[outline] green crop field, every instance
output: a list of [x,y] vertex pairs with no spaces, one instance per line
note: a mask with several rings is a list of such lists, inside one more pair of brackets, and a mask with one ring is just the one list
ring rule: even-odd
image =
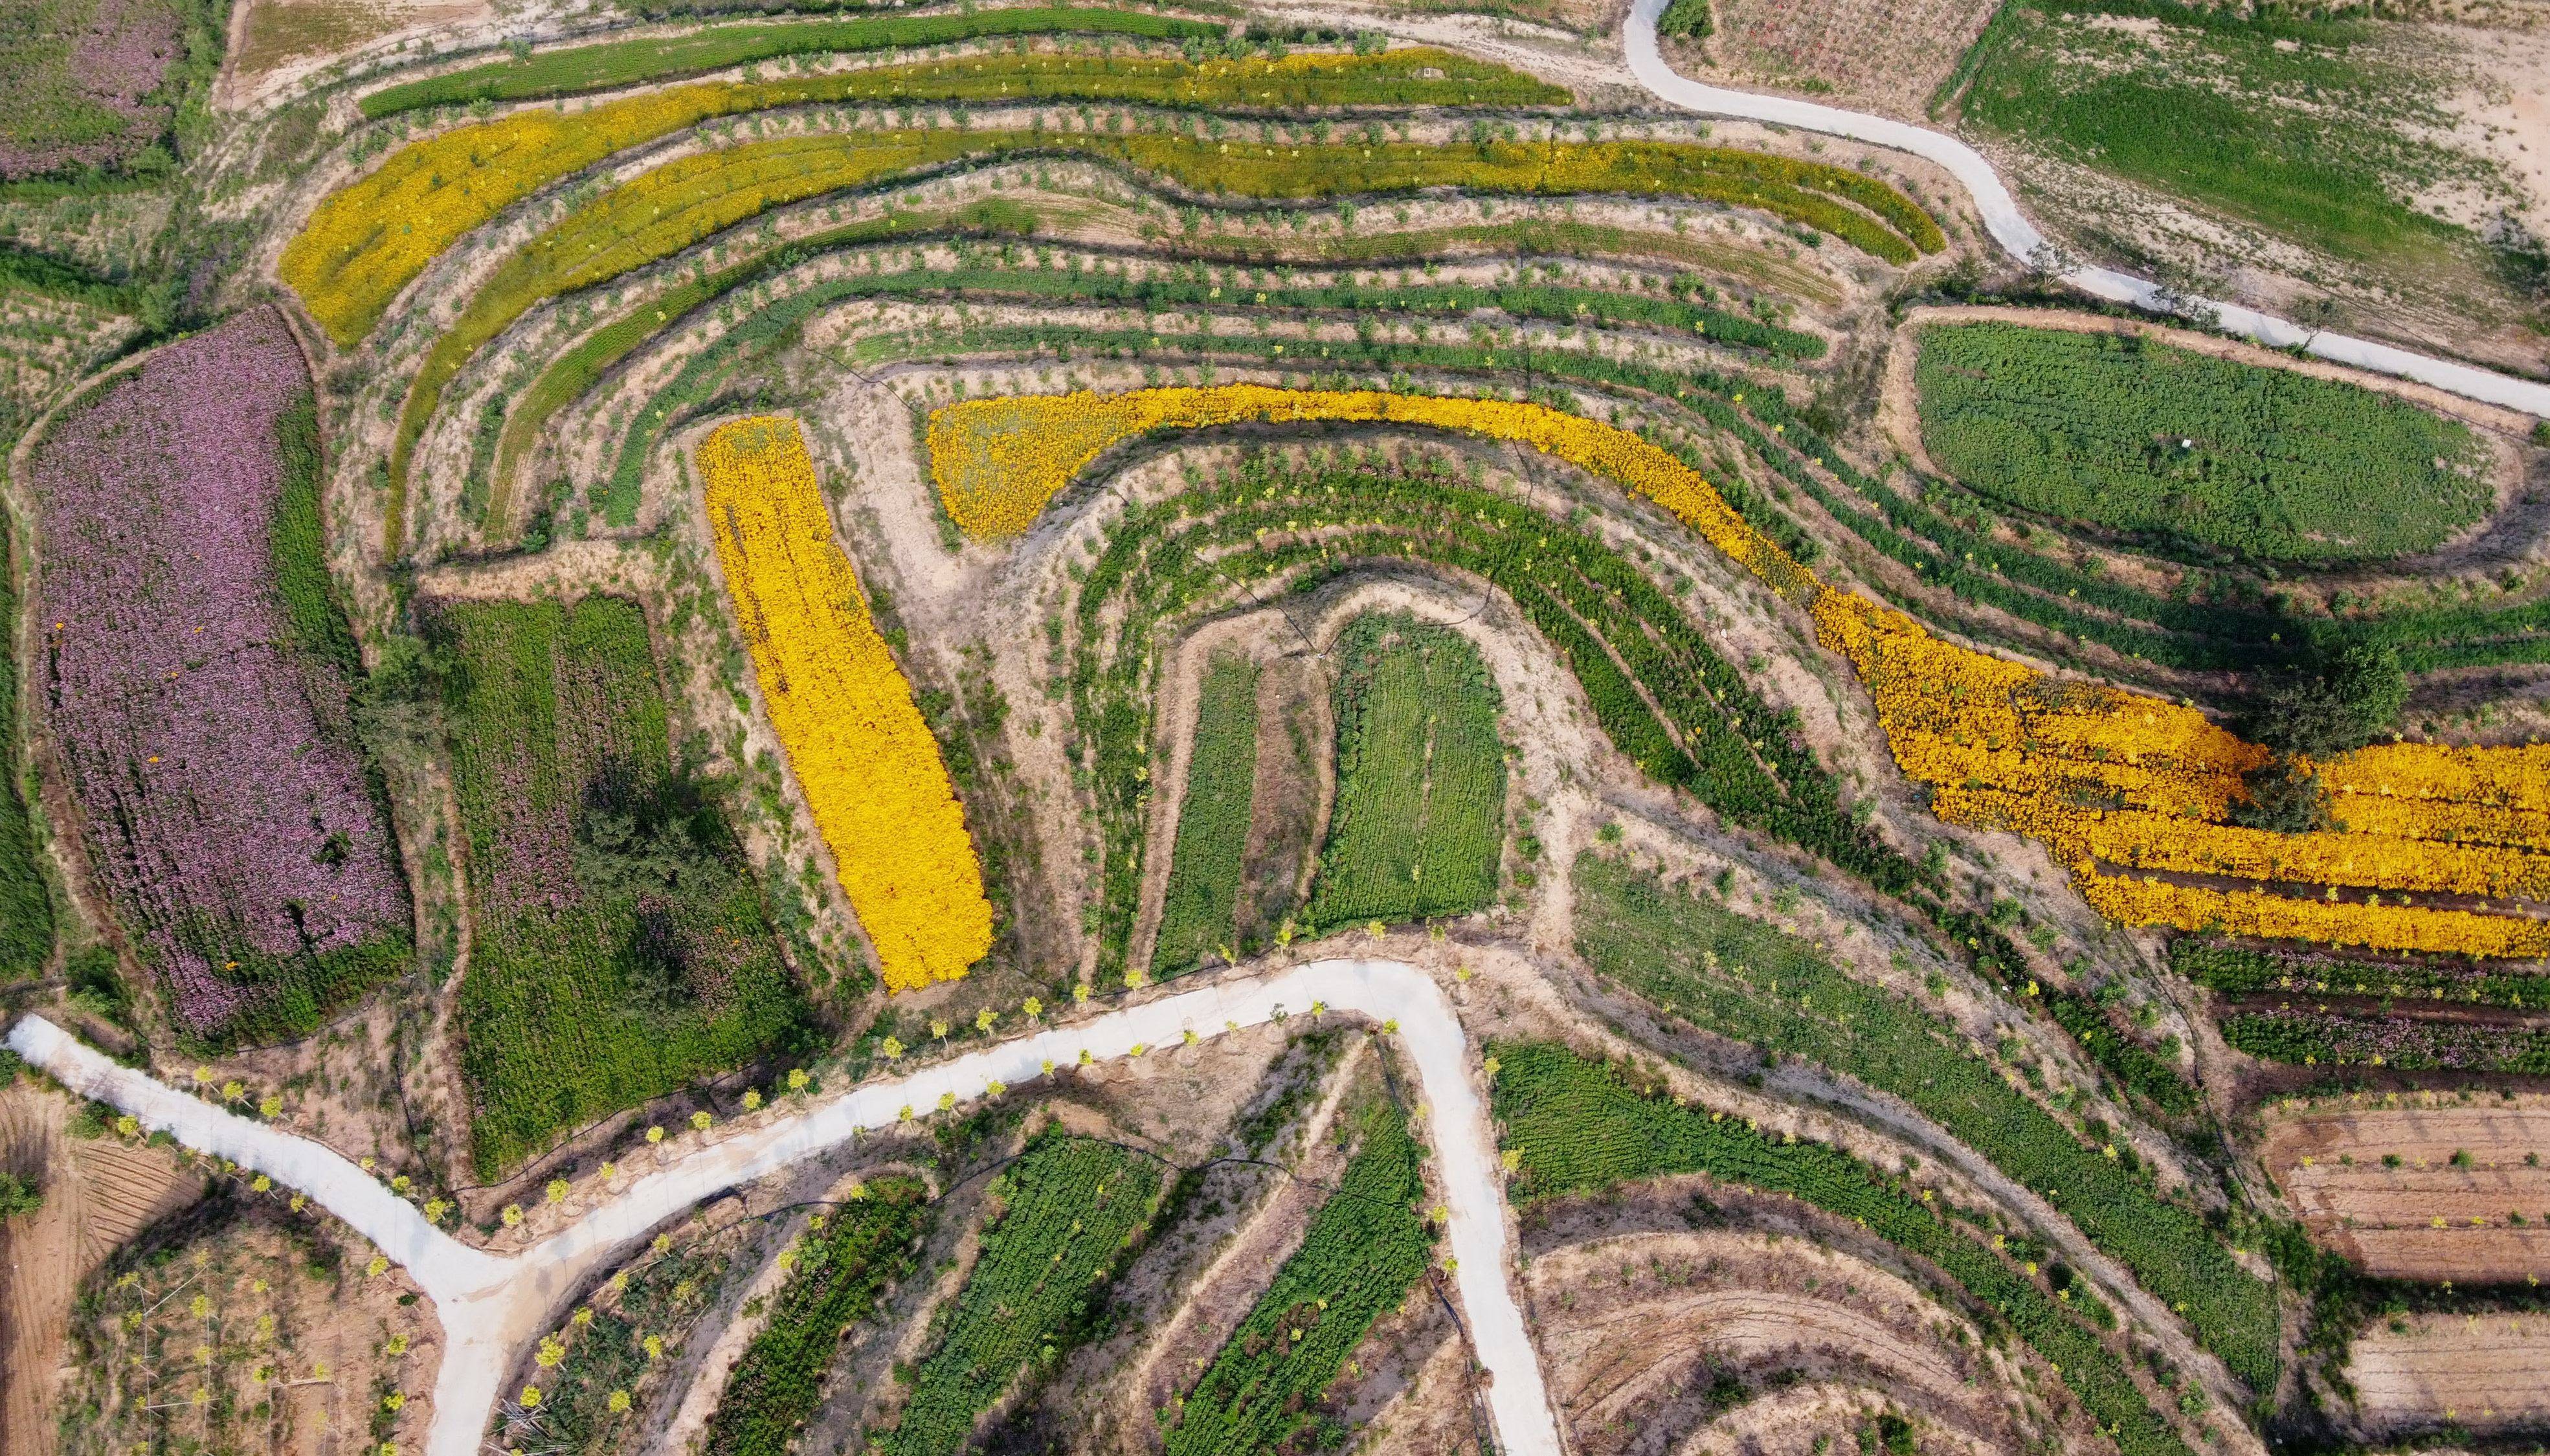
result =
[[932,1218],[925,1185],[899,1176],[867,1185],[864,1197],[834,1208],[790,1247],[794,1263],[781,1287],[769,1297],[769,1314],[735,1364],[701,1448],[714,1456],[785,1456],[806,1418],[817,1408],[824,1379],[847,1330],[870,1315],[885,1285],[911,1271],[913,1251]]
[[876,1436],[872,1448],[889,1456],[940,1456],[963,1447],[978,1415],[1027,1369],[1045,1370],[1076,1342],[1081,1323],[1103,1299],[1105,1283],[1129,1256],[1160,1205],[1164,1190],[1159,1163],[1126,1148],[1048,1131],[997,1177],[987,1195],[990,1207],[977,1261],[958,1295],[933,1324],[930,1344],[913,1372],[910,1395],[892,1428]]
[[2146,1178],[2067,1126],[1966,1048],[1955,1031],[1895,996],[1844,974],[1813,945],[1620,863],[1589,852],[1575,862],[1577,946],[1591,965],[1673,1014],[1720,1034],[1824,1064],[1903,1099],[2025,1186],[2042,1191],[2088,1236],[2185,1316],[2231,1370],[2259,1390],[2273,1389],[2279,1367],[2279,1327],[2274,1287],[2245,1272],[2197,1213],[2158,1198]]
[[2436,138],[2453,130],[2443,71],[2415,54],[2413,41],[2360,20],[2316,23],[2279,9],[2263,24],[2240,25],[2226,11],[2210,24],[2186,24],[2199,13],[2153,4],[2168,20],[2141,28],[2104,24],[2100,11],[2137,6],[2019,2],[2010,6],[1964,99],[1964,117],[1985,132],[2018,139],[2340,257],[2410,264],[2469,236],[2403,200],[2443,180],[2490,181],[2489,167]]
[[1314,888],[1311,916],[1320,924],[1463,914],[1488,904],[1496,895],[1506,797],[1505,747],[1498,733],[1499,691],[1475,648],[1456,632],[1405,618],[1373,616],[1351,623],[1335,646],[1336,795]]
[[761,897],[716,808],[669,760],[665,708],[640,611],[623,599],[592,597],[577,605],[445,603],[435,608],[434,631],[451,659],[445,702],[462,820],[468,836],[470,905],[476,925],[473,960],[459,994],[462,1063],[472,1093],[471,1145],[481,1176],[508,1171],[569,1129],[800,1040],[806,1005],[767,928]]
[[1212,662],[1203,682],[1188,778],[1151,964],[1154,974],[1172,974],[1232,945],[1251,818],[1256,759],[1258,667],[1251,659],[1221,655]]
[[1977,323],[1922,330],[1916,375],[1924,443],[1938,465],[1984,494],[2027,510],[2111,531],[2274,560],[2376,559],[2429,548],[2479,518],[2493,502],[2476,443],[2466,426],[2361,387],[2201,355],[2132,338]]
[[1166,1427],[1167,1456],[1228,1456],[1288,1448],[1311,1418],[1310,1409],[1380,1315],[1401,1304],[1426,1270],[1432,1234],[1418,1207],[1424,1192],[1420,1169],[1421,1150],[1397,1107],[1376,1102],[1357,1117],[1362,1142],[1334,1191],[1314,1216],[1301,1243],[1196,1384],[1177,1402]]
[[2051,1292],[1957,1226],[1946,1211],[1921,1202],[1899,1181],[1826,1144],[1784,1140],[1740,1119],[1699,1112],[1637,1091],[1608,1068],[1553,1044],[1492,1045],[1499,1064],[1492,1104],[1509,1149],[1520,1154],[1520,1193],[1526,1200],[1597,1191],[1659,1174],[1705,1172],[1729,1183],[1791,1196],[1846,1218],[1934,1266],[1987,1308],[2059,1370],[2062,1380],[2125,1456],[2189,1456],[2189,1448],[2145,1401],[2119,1360],[2081,1317],[2055,1301]]

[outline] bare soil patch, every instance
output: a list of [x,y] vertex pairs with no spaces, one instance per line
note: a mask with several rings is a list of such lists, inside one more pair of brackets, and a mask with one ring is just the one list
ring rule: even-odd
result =
[[2459,1099],[2431,1094],[2393,1095],[2303,1110],[2288,1105],[2268,1111],[2260,1157],[2312,1236],[2376,1275],[2405,1279],[2502,1283],[2550,1273],[2550,1166],[2542,1166],[2539,1152],[2550,1139],[2550,1096]]
[[2482,1435],[2550,1422],[2550,1315],[2535,1313],[2495,1313],[2480,1315],[2414,1315],[2378,1323],[2351,1345],[2347,1374],[2357,1390],[2359,1415],[2375,1431],[2392,1436],[2452,1422]]
[[2013,1445],[2008,1414],[1979,1383],[1988,1372],[1972,1327],[1896,1275],[1834,1250],[1771,1234],[1712,1230],[1636,1233],[1567,1246],[1533,1259],[1525,1275],[1554,1388],[1576,1448],[1592,1456],[1670,1451],[1679,1436],[1744,1402],[1723,1379],[1742,1383],[1746,1397],[1772,1377],[1871,1387],[1982,1447]]
[[1991,0],[1842,0],[1822,5],[1798,5],[1779,0],[1711,0],[1716,33],[1705,40],[1668,42],[1668,52],[1677,67],[1704,81],[1763,86],[1801,92],[1910,120],[1922,120],[1929,95],[1947,78],[1997,7]]
[[56,1441],[55,1393],[64,1375],[66,1323],[81,1283],[118,1248],[149,1226],[200,1198],[203,1182],[169,1148],[135,1145],[114,1138],[82,1139],[64,1130],[72,1106],[68,1097],[23,1082],[0,1091],[0,1168],[41,1182],[44,1202],[38,1213],[0,1224],[0,1449],[23,1456],[50,1456]]

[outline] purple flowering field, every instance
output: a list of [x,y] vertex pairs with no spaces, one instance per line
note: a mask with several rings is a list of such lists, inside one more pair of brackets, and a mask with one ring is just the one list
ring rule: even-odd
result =
[[182,1033],[206,1042],[306,1033],[346,998],[407,961],[410,906],[379,796],[347,731],[343,668],[296,642],[276,582],[275,526],[288,471],[278,433],[310,391],[303,359],[278,315],[262,308],[163,349],[53,427],[32,458],[29,482],[39,518],[35,682],[82,815],[88,858],[144,961],[156,970]]
[[0,181],[71,168],[114,165],[149,145],[167,129],[169,107],[144,100],[161,88],[183,46],[181,16],[174,0],[0,0],[20,13],[18,26],[0,24]]

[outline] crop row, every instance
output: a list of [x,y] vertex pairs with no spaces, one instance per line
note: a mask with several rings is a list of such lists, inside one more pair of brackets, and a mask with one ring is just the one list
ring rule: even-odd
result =
[[[400,532],[411,452],[448,384],[475,353],[534,306],[553,296],[601,284],[673,254],[773,208],[925,168],[1012,155],[1077,154],[1119,163],[1201,191],[1268,200],[1304,200],[1362,193],[1405,193],[1439,185],[1534,195],[1613,192],[1691,197],[1755,208],[1824,231],[1889,260],[1909,261],[1920,247],[1944,246],[1928,217],[1892,187],[1852,171],[1762,154],[1684,144],[1642,142],[1456,145],[1218,143],[1177,134],[1049,134],[1039,131],[880,131],[778,138],[681,157],[603,194],[505,258],[429,350],[406,397],[391,446],[389,531]],[[339,244],[318,217],[294,245],[308,242],[313,269],[324,259],[340,273],[310,273],[294,283],[322,318],[331,308],[318,296],[330,276],[387,279],[378,260],[365,264],[360,241]],[[383,227],[368,208],[349,217],[349,227]],[[381,234],[405,248],[421,234]],[[352,337],[367,331],[379,308],[369,308]]]
[[1504,830],[1507,778],[1504,743],[1498,732],[1499,691],[1474,646],[1452,630],[1372,614],[1350,623],[1334,647],[1335,797],[1313,888],[1310,919],[1321,924],[1457,915],[1480,909],[1495,898]]
[[[1367,285],[1340,282],[1324,285],[1285,284],[1262,290],[1264,309],[1350,313],[1360,317],[1407,312],[1457,317],[1494,309],[1510,316],[1577,324],[1630,324],[1692,332],[1717,342],[1807,358],[1821,354],[1822,340],[1698,302],[1550,284],[1468,285],[1464,284]],[[495,485],[487,519],[502,522],[519,461],[555,412],[587,392],[605,373],[670,326],[665,323],[826,252],[891,238],[926,238],[946,219],[897,214],[818,234],[700,278],[679,282],[563,350],[510,406],[491,472]],[[1101,270],[967,266],[863,273],[815,285],[826,303],[852,297],[1003,297],[1119,305],[1153,310],[1220,306],[1221,276],[1198,266],[1136,278]],[[627,525],[637,504],[633,494],[615,488],[605,514],[613,524]],[[805,308],[793,299],[778,306],[796,318]]]
[[1204,675],[1169,875],[1150,962],[1154,975],[1172,974],[1232,943],[1252,815],[1258,728],[1258,664],[1239,655],[1218,655]]
[[1173,1407],[1163,1441],[1168,1456],[1226,1456],[1286,1449],[1347,1358],[1383,1313],[1399,1306],[1426,1270],[1433,1238],[1422,1213],[1422,1151],[1397,1107],[1375,1102],[1357,1118],[1362,1142],[1334,1190],[1316,1213],[1299,1245],[1197,1382]]
[[459,993],[460,1062],[470,1088],[472,1152],[482,1177],[502,1176],[562,1132],[795,1042],[808,1028],[804,997],[772,941],[761,897],[714,801],[670,761],[665,709],[641,611],[627,600],[595,595],[569,608],[554,603],[431,603],[427,624],[453,665],[445,680],[451,754],[467,853],[474,959]]
[[[634,522],[644,463],[660,431],[685,406],[716,393],[719,381],[745,373],[729,355],[787,339],[813,312],[847,299],[872,297],[1008,297],[1058,302],[1117,303],[1149,309],[1220,307],[1221,284],[1189,274],[1130,279],[1106,272],[970,266],[949,270],[915,269],[855,274],[824,280],[758,310],[684,367],[639,410],[615,466],[606,497],[605,519],[617,526]],[[1428,286],[1281,286],[1265,289],[1266,307],[1396,315],[1402,302],[1448,314],[1501,307],[1520,316],[1644,323],[1652,301],[1591,289]],[[704,282],[686,284],[587,338],[534,384],[506,427],[507,449],[520,451],[551,413],[579,395],[664,326],[653,315],[675,316],[773,272],[799,250],[789,249],[768,261],[747,262]],[[1322,348],[1339,367],[1416,365],[1497,371],[1500,358],[1598,383],[1648,383],[1668,387],[1687,376],[1570,349],[1508,351],[1464,345],[1398,345],[1360,340]],[[1812,352],[1813,336],[1791,335],[1718,310],[1679,303],[1695,332],[1723,342],[1796,353]],[[809,240],[804,252],[891,236],[910,222],[888,218]],[[1151,336],[1128,334],[1095,340],[1118,353],[1158,349]],[[1263,340],[1216,338],[1213,351],[1266,354],[1273,344]],[[1084,335],[1056,326],[1035,337],[1058,347]],[[974,348],[1029,337],[1014,333],[980,335]],[[500,457],[497,474],[508,476],[508,461]],[[1741,381],[1725,386],[1741,395]]]
[[[1892,854],[1853,846],[1858,832],[1838,811],[1834,791],[1809,756],[1795,757],[1785,769],[1820,807],[1781,813],[1769,822],[1758,817],[1766,799],[1741,781],[1742,744],[1716,737],[1691,750],[1717,765],[1699,792],[1716,806],[1752,823],[1776,823],[1781,832],[1897,892],[1912,896],[1958,946],[1976,951],[1979,964],[2006,978],[2021,970],[2025,958],[1983,919],[1943,906],[1918,889],[1919,877]],[[1680,373],[1571,350],[1553,349],[1522,355],[1528,367],[1593,384],[1634,390],[1693,409],[1774,461],[1785,458],[1773,442],[1793,437],[1755,426],[1746,409],[1780,410],[1777,391],[1746,393],[1740,381],[1694,371]],[[713,347],[643,406],[622,451],[614,492],[634,505],[637,471],[654,437],[681,409],[750,376],[751,361]],[[2129,1036],[2096,1030],[2097,1011],[2050,987],[2043,1002],[2108,1070],[2166,1110],[2185,1107],[2190,1094],[2175,1072]],[[1616,740],[1650,772],[1679,773],[1680,755],[1598,644],[1584,638],[1578,669]],[[1062,327],[973,328],[952,339],[938,335],[915,345],[928,353],[950,347],[1001,352],[1074,350],[1126,356],[1159,348],[1157,338],[1140,334],[1095,334]],[[1361,339],[1318,346],[1321,362],[1345,367],[1453,369],[1497,374],[1516,354],[1496,346],[1428,344],[1394,345]],[[1107,853],[1101,924],[1128,928],[1134,876],[1119,871],[1140,844],[1125,815],[1138,799],[1138,789],[1117,796],[1104,772],[1099,779]],[[863,278],[825,283],[762,311],[728,337],[747,356],[757,341],[781,338],[811,311],[860,288]],[[1730,479],[1724,493],[1741,514],[1777,534],[1794,530],[1770,503]],[[1578,611],[1610,610],[1579,603],[1542,624],[1555,638],[1584,632]],[[1268,357],[1273,344],[1261,338],[1215,338],[1212,350]],[[1640,573],[1617,562],[1603,579],[1627,592],[1640,592],[1662,603]],[[1637,631],[1621,638],[1639,650],[1648,640]],[[1084,722],[1117,722],[1091,710]],[[1783,738],[1768,751],[1788,752]],[[1119,660],[1141,661],[1138,649]],[[1734,680],[1721,662],[1713,670]]]
[[1494,1107],[1508,1150],[1517,1154],[1525,1198],[1600,1192],[1621,1183],[1670,1173],[1702,1172],[1744,1187],[1789,1195],[1851,1221],[1934,1266],[2050,1363],[2093,1419],[2125,1456],[2187,1456],[2189,1448],[2143,1397],[2117,1356],[2046,1289],[1957,1227],[1945,1211],[1834,1146],[1763,1132],[1747,1121],[1681,1106],[1631,1089],[1615,1071],[1548,1043],[1495,1045]]
[[947,45],[981,39],[1062,35],[1173,42],[1222,35],[1218,25],[1147,13],[1089,7],[1056,6],[805,22],[752,22],[707,27],[682,35],[560,48],[376,90],[362,97],[358,107],[367,120],[434,106],[540,100],[666,80],[778,59]]
[[325,198],[283,252],[281,274],[340,345],[350,347],[368,334],[397,294],[454,242],[544,187],[618,153],[715,119],[776,109],[830,104],[1100,101],[1196,108],[1563,102],[1567,94],[1509,70],[1424,49],[1372,55],[1306,54],[1279,61],[1192,61],[1114,56],[996,54],[752,82],[702,82],[580,108],[530,108],[410,143],[375,170]]
[[792,1264],[781,1287],[768,1297],[769,1315],[736,1361],[701,1448],[712,1456],[786,1456],[806,1418],[815,1410],[828,1373],[847,1332],[872,1312],[885,1286],[913,1269],[913,1253],[932,1216],[926,1188],[916,1180],[897,1177],[864,1185],[851,1200],[813,1219],[815,1225],[781,1256]]
[[913,1375],[911,1391],[892,1428],[874,1435],[873,1448],[892,1456],[940,1456],[963,1447],[977,1418],[1025,1370],[1047,1370],[1073,1345],[1104,1297],[1106,1282],[1134,1248],[1160,1206],[1164,1186],[1158,1164],[1132,1150],[1048,1130],[991,1183],[977,1260],[963,1287],[936,1319]]
[[2197,1213],[2157,1199],[2146,1181],[2125,1168],[2114,1145],[2088,1143],[2011,1082],[2018,1072],[1989,1069],[1952,1029],[1913,1007],[1847,975],[1813,945],[1624,864],[1588,852],[1575,862],[1577,945],[1590,964],[1677,1017],[1723,1035],[1815,1061],[1904,1100],[2021,1184],[2046,1195],[2086,1235],[2185,1317],[2233,1372],[2259,1392],[2273,1389],[2277,1375],[2279,1329],[2274,1288],[2244,1271]]
[[2314,954],[2249,949],[2183,935],[2171,942],[2170,957],[2173,968],[2191,981],[2226,995],[2255,995],[2283,992],[2310,995],[2349,995],[2535,1009],[2550,1005],[2550,975],[2455,960],[2426,963],[2406,961],[2359,961]]
[[[49,962],[53,942],[53,923],[49,891],[41,868],[33,823],[21,790],[18,685],[16,652],[0,653],[0,984],[40,974]],[[8,521],[0,512],[0,622],[20,622]]]
[[[1102,955],[1119,954],[1138,886],[1151,689],[1138,670],[1159,633],[1182,612],[1266,580],[1310,584],[1371,559],[1422,559],[1477,574],[1503,588],[1569,660],[1609,736],[1650,773],[1690,790],[1737,821],[1802,832],[1821,824],[1815,844],[1869,842],[1838,805],[1830,782],[1779,720],[1644,574],[1594,537],[1503,497],[1424,470],[1397,477],[1360,471],[1298,476],[1257,468],[1125,515],[1115,526],[1081,590],[1070,692],[1083,761],[1093,776],[1105,861],[1100,916]],[[1619,666],[1615,651],[1674,720],[1664,725]],[[1121,625],[1111,638],[1104,614],[1121,594]]]
[[2435,1070],[2550,1074],[2550,1033],[2527,1025],[2488,1024],[2376,1013],[2360,1014],[2287,1003],[2271,1009],[2237,1012],[2220,1018],[2220,1030],[2226,1045],[2255,1057],[2289,1064],[2382,1068],[2409,1072]]
[[709,436],[698,450],[703,497],[738,625],[755,667],[764,707],[890,991],[912,991],[963,975],[991,947],[993,916],[976,851],[937,743],[870,613],[857,575],[834,538],[832,519],[796,422],[778,416],[732,421]]

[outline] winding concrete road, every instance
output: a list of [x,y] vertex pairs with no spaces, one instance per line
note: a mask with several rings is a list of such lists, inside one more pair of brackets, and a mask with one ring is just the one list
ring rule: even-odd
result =
[[1508,1279],[1515,1253],[1488,1114],[1472,1075],[1465,1033],[1441,988],[1416,967],[1393,961],[1330,960],[1205,987],[994,1045],[889,1082],[863,1084],[795,1116],[687,1154],[521,1255],[500,1258],[457,1241],[356,1165],[323,1146],[238,1116],[114,1062],[40,1017],[22,1019],[6,1044],[76,1093],[115,1105],[144,1124],[308,1194],[401,1265],[435,1304],[446,1336],[426,1448],[429,1456],[474,1456],[513,1360],[596,1269],[667,1219],[726,1190],[755,1180],[953,1096],[960,1104],[984,1097],[990,1084],[1021,1085],[1088,1055],[1100,1061],[1255,1025],[1321,1005],[1394,1026],[1414,1065],[1449,1212],[1449,1253],[1479,1360],[1490,1374],[1487,1394],[1500,1450],[1525,1456],[1563,1456],[1537,1356]]
[[[1626,63],[1635,80],[1658,98],[1693,111],[1765,122],[1856,140],[1920,156],[1948,170],[1965,187],[1993,240],[2015,258],[2033,260],[2049,242],[2025,217],[1996,171],[1975,148],[1947,134],[1884,118],[1794,99],[1702,84],[1679,74],[1662,58],[1656,23],[1668,0],[1635,0],[1623,30]],[[2153,282],[2108,268],[2079,264],[2061,272],[2063,281],[2096,297],[2162,314],[2212,315],[2223,330],[2280,349],[2300,345],[2307,352],[2335,362],[2416,381],[2472,399],[2550,419],[2550,385],[2356,338],[2308,329],[2258,311],[2220,302],[2172,296]]]

